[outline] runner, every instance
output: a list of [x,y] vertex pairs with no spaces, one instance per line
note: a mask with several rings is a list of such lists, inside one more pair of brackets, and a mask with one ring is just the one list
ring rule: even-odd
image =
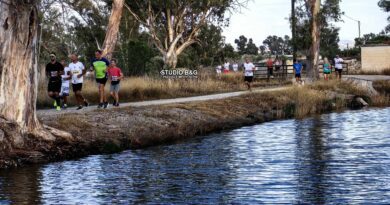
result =
[[120,80],[122,80],[124,75],[123,74],[120,68],[118,68],[116,63],[117,63],[115,59],[112,59],[111,62],[110,67],[108,70],[108,76],[111,81],[110,90],[110,94],[114,100],[113,105],[114,106],[118,107],[119,105],[119,94],[120,84]]
[[109,62],[106,58],[102,57],[102,51],[100,50],[96,50],[95,53],[95,57],[92,61],[91,66],[93,69],[95,73],[96,83],[97,81],[99,92],[99,103],[98,108],[107,108],[108,104],[107,99],[105,95],[105,85],[107,81],[107,69],[110,63]]
[[61,75],[64,70],[64,67],[60,64],[62,63],[57,62],[55,53],[51,53],[50,56],[51,61],[46,66],[46,75],[49,79],[48,88],[48,96],[54,99],[54,107],[59,111],[61,110],[60,103],[60,98],[59,94],[61,90]]
[[275,70],[278,71],[279,71],[282,65],[283,64],[281,58],[280,60],[279,56],[276,56],[274,63],[275,67]]
[[255,68],[254,64],[251,62],[250,62],[249,58],[245,58],[246,62],[244,64],[244,72],[245,78],[244,76],[244,81],[246,84],[248,88],[248,90],[251,90],[251,84],[253,80]]
[[298,84],[302,84],[301,75],[302,67],[303,67],[301,63],[300,64],[299,60],[294,59],[294,63],[293,66],[295,75],[296,81]]
[[344,62],[342,58],[338,57],[340,56],[338,55],[337,54],[335,60],[334,58],[335,68],[337,78],[341,80],[342,75],[343,67],[342,63]]
[[70,89],[70,80],[71,78],[70,73],[70,69],[67,65],[64,59],[63,61],[62,59],[61,64],[63,65],[64,69],[64,71],[62,75],[61,74],[62,82],[60,96],[61,97],[63,101],[62,108],[65,109],[69,106],[67,106],[68,99],[67,99],[69,95]]
[[222,71],[226,74],[229,73],[230,69],[230,64],[227,60],[224,65],[224,70]]
[[236,72],[238,72],[239,65],[235,62],[232,67],[233,67],[233,71]]
[[217,78],[220,79],[221,74],[222,70],[222,66],[220,65],[219,64],[216,68]]
[[273,62],[271,56],[270,56],[267,61],[266,63],[268,72],[267,73],[267,81],[269,81],[271,77],[272,79],[273,77]]
[[78,61],[78,59],[77,55],[73,54],[70,57],[72,62],[69,65],[70,73],[72,81],[72,88],[75,95],[78,106],[77,110],[79,110],[83,108],[83,106],[88,106],[89,104],[81,94],[82,90],[83,81],[83,77],[86,73],[86,69],[82,63]]
[[324,59],[323,70],[324,76],[324,78],[327,82],[329,79],[329,77],[331,73],[331,66],[329,62],[328,58],[325,57]]

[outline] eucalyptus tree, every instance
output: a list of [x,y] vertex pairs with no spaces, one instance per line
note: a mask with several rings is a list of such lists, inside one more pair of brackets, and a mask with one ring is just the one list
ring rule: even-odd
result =
[[42,125],[39,121],[36,114],[36,104],[38,85],[38,72],[39,14],[37,7],[39,1],[35,0],[0,0],[0,53],[0,136],[1,134],[0,158],[11,153],[16,150],[26,148],[32,149],[41,142],[53,142],[58,136],[71,138],[70,134],[53,129]]
[[163,57],[165,63],[167,67],[175,68],[177,64],[179,55],[190,46],[198,42],[198,36],[203,26],[210,22],[221,25],[227,22],[228,18],[226,16],[227,12],[242,7],[247,0],[126,0],[126,8],[141,25],[144,30],[149,34],[154,45]]
[[[340,21],[342,13],[340,9],[340,5],[341,0],[296,0],[295,6],[297,30],[296,31],[296,37],[295,41],[300,43],[295,44],[299,50],[308,56],[307,71],[309,80],[315,80],[319,78],[318,63],[319,61],[320,51],[327,46],[325,43],[333,39],[332,45],[336,46],[339,40],[337,36],[335,39],[334,35],[338,35],[338,28],[336,28],[330,23]],[[326,35],[327,33],[331,33],[331,35]]]

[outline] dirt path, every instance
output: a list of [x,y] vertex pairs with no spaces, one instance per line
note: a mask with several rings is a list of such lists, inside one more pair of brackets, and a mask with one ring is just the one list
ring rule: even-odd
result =
[[[170,99],[153,100],[147,101],[124,103],[120,104],[120,108],[131,107],[139,107],[155,105],[161,105],[179,103],[193,102],[200,101],[204,101],[222,99],[239,96],[244,95],[250,93],[250,91],[236,91],[238,92],[233,92],[207,95],[190,97],[186,97]],[[65,110],[59,111],[54,110],[56,109],[48,109],[38,110],[38,116],[49,115],[53,115],[69,113],[85,113],[93,111],[98,109],[96,105],[91,105],[93,106],[86,107],[81,110],[76,110],[76,107],[71,107]],[[291,86],[285,86],[283,87],[256,89],[252,90],[253,93],[257,93],[277,91],[285,89]],[[110,106],[106,109],[112,109],[115,107]]]

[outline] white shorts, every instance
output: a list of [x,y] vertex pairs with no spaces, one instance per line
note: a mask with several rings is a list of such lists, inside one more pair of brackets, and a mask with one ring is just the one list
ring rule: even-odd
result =
[[60,96],[69,96],[70,90],[70,86],[66,86],[62,85],[61,87]]

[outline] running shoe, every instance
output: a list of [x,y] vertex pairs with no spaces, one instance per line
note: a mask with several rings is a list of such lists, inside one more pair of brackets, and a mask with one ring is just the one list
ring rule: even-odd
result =
[[87,107],[89,106],[89,104],[85,99],[84,101],[84,106]]
[[68,105],[67,107],[67,104],[63,104],[62,109],[67,109]]
[[105,102],[104,105],[104,109],[106,109],[107,108],[109,103],[107,102]]
[[55,108],[56,106],[57,108],[57,104],[56,99],[53,104]]
[[59,111],[61,111],[61,107],[60,106],[56,106],[56,110]]
[[103,105],[103,103],[99,103],[98,107],[96,108],[103,108],[104,103]]
[[79,107],[75,110],[80,110],[84,107],[82,106],[77,106]]

